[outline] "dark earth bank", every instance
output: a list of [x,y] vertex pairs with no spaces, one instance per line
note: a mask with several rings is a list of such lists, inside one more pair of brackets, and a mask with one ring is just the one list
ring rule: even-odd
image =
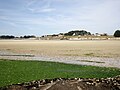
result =
[[0,90],[120,90],[120,75],[112,78],[103,78],[99,79],[95,78],[59,78],[51,79],[39,80],[28,82],[17,84],[6,86],[4,87],[0,87]]

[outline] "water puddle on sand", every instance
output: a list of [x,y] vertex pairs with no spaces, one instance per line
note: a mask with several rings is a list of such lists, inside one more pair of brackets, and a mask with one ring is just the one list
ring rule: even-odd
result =
[[86,62],[97,63],[104,63],[106,62],[97,61],[85,60],[81,60],[81,62]]
[[99,66],[102,67],[115,67],[120,68],[120,57],[118,58],[110,58],[94,57],[85,57],[75,56],[77,57],[73,56],[75,57],[71,56],[46,56],[42,55],[40,56],[29,54],[17,54],[7,51],[0,51],[0,59],[16,60],[30,60],[45,61],[57,62],[70,64],[85,65]]

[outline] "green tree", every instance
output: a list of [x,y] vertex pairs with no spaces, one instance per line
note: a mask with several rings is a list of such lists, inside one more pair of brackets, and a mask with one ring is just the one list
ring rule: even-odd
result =
[[114,37],[120,37],[120,30],[116,30],[114,34]]
[[72,35],[76,36],[81,35],[82,36],[87,35],[91,35],[91,33],[84,30],[79,31],[81,30],[76,30],[74,31],[68,31],[70,32],[63,34],[66,36],[72,36]]

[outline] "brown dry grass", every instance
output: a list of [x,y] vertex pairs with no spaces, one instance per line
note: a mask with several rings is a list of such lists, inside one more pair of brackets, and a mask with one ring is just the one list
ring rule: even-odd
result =
[[109,40],[101,41],[103,40],[97,41],[53,41],[31,40],[0,40],[0,51],[8,51],[16,53],[25,54],[43,55],[52,56],[82,56],[105,57],[120,57],[120,41],[114,40]]

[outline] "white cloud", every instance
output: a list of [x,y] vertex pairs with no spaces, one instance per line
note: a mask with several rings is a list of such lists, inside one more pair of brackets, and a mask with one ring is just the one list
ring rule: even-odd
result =
[[94,24],[93,28],[90,26],[88,26],[92,28],[90,29],[95,29],[99,32],[110,32],[110,30],[113,31],[118,27],[118,23],[120,23],[119,19],[120,13],[119,14],[120,9],[119,4],[120,6],[120,1],[118,0],[105,0],[104,2],[95,6],[93,6],[88,14],[88,17],[91,18],[91,19]]
[[47,0],[31,0],[31,1],[27,3],[27,8],[28,10],[33,12],[34,13],[42,13],[51,12],[57,10],[55,8],[51,8],[50,3],[51,5],[51,2]]
[[32,11],[34,13],[43,13],[52,12],[56,10],[53,8],[34,8],[36,9],[32,8],[28,8],[28,10]]
[[39,11],[44,12],[48,12],[55,11],[55,9],[53,8],[45,8]]
[[1,20],[7,20],[9,18],[5,16],[3,16],[1,14],[0,19]]

